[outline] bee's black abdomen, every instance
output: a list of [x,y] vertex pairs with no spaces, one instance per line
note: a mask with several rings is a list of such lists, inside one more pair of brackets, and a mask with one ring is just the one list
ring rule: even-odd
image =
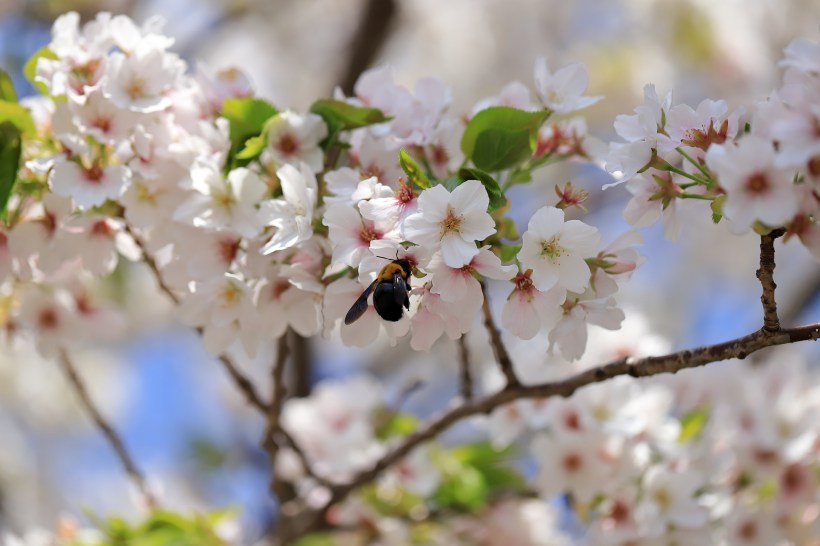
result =
[[385,320],[395,322],[400,320],[402,316],[402,305],[396,302],[395,290],[400,290],[394,284],[383,282],[376,285],[373,295],[373,304],[378,314]]

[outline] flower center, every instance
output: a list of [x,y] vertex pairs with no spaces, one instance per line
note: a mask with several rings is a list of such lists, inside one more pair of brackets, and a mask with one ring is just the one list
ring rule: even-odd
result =
[[454,209],[449,205],[446,217],[441,222],[441,226],[442,236],[443,236],[450,232],[459,232],[463,217],[455,213]]
[[562,465],[565,470],[569,472],[577,472],[582,466],[582,460],[581,456],[576,453],[570,453],[563,458]]
[[92,236],[96,236],[109,238],[113,235],[113,231],[111,227],[107,221],[103,219],[94,222],[91,227],[90,232]]
[[751,541],[756,539],[758,535],[757,523],[751,520],[747,520],[739,527],[738,532],[738,537],[745,541]]
[[298,141],[291,133],[285,133],[280,139],[278,143],[277,147],[284,155],[288,156],[292,155],[296,153],[299,147]]
[[104,172],[101,166],[95,164],[88,168],[84,169],[84,177],[87,181],[92,183],[97,184],[101,182],[103,178]]
[[526,293],[532,292],[533,287],[533,283],[530,277],[531,277],[532,270],[527,270],[526,272],[520,273],[514,278],[512,280],[516,287],[516,290]]
[[439,165],[446,165],[449,160],[449,155],[446,149],[441,145],[434,145],[431,151],[431,158],[434,164]]
[[556,263],[561,256],[566,253],[565,249],[560,245],[558,236],[557,235],[547,240],[541,240],[541,256],[549,260],[553,263]]
[[39,314],[37,322],[40,329],[45,330],[49,330],[56,329],[58,325],[59,321],[58,315],[54,309],[49,307],[42,310]]
[[380,234],[374,229],[372,225],[363,225],[360,231],[359,235],[361,240],[368,243],[374,240],[380,239]]
[[668,509],[671,505],[672,499],[669,491],[665,488],[661,488],[653,491],[652,497],[658,506],[664,511]]
[[232,307],[238,303],[242,293],[241,289],[236,285],[232,283],[226,283],[223,287],[219,295],[220,302],[226,307]]
[[233,239],[222,239],[217,242],[217,251],[223,263],[228,264],[232,263],[238,252],[239,246],[239,240]]
[[405,182],[403,178],[399,179],[400,188],[397,193],[396,198],[398,202],[402,204],[406,204],[412,201],[415,197],[414,193],[411,186]]
[[133,100],[137,100],[146,96],[146,92],[144,86],[145,85],[143,80],[139,78],[134,78],[136,79],[131,80],[125,89],[127,95]]
[[136,187],[136,194],[137,200],[144,203],[148,203],[152,205],[157,205],[157,194],[153,192],[146,184],[137,182]]
[[98,129],[104,133],[104,134],[108,134],[111,130],[111,118],[101,115],[91,120],[90,125],[92,127]]
[[383,169],[378,165],[375,162],[370,164],[366,167],[362,169],[360,174],[362,181],[372,177],[376,177],[379,182],[383,182],[385,174]]
[[756,194],[763,194],[768,190],[769,184],[768,180],[765,174],[761,172],[759,172],[750,176],[746,181],[746,189],[749,193]]

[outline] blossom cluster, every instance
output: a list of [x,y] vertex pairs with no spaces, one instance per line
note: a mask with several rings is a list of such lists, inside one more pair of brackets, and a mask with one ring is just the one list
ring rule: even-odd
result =
[[[616,329],[623,317],[612,295],[641,260],[632,247],[641,240],[633,233],[603,249],[597,228],[564,214],[582,203],[587,193],[568,184],[557,190],[559,201],[540,207],[521,236],[507,213],[506,187],[528,180],[536,167],[563,159],[593,160],[600,145],[587,135],[581,117],[544,123],[551,115],[572,113],[600,99],[584,96],[588,75],[580,64],[551,72],[542,58],[535,64],[535,102],[528,87],[517,82],[477,105],[469,118],[450,113],[450,92],[438,78],[419,79],[412,91],[393,82],[389,68],[376,68],[361,75],[353,96],[317,101],[308,113],[281,110],[254,96],[248,80],[235,70],[191,75],[154,18],[140,27],[126,17],[102,14],[84,26],[72,12],[54,22],[52,42],[36,59],[35,81],[46,95],[24,101],[36,126],[36,135],[26,141],[21,181],[8,205],[10,220],[4,231],[4,263],[9,288],[7,328],[34,331],[45,354],[82,340],[120,332],[124,321],[110,319],[117,307],[86,296],[88,281],[111,274],[122,256],[151,263],[166,290],[179,300],[179,319],[202,330],[204,346],[215,355],[239,345],[251,357],[290,328],[303,336],[339,333],[344,344],[364,346],[383,336],[393,341],[406,335],[415,350],[428,350],[442,334],[456,340],[471,328],[485,300],[483,284],[491,280],[510,283],[501,321],[507,332],[524,340],[548,332],[556,349],[572,359],[583,354],[588,323]],[[340,321],[385,264],[396,258],[410,262],[409,311],[397,323],[382,320],[371,305],[353,325]],[[509,125],[501,138],[520,139],[512,160],[480,151],[498,123]]]
[[644,88],[644,103],[635,109],[635,114],[617,116],[615,130],[623,141],[612,143],[605,166],[619,179],[614,185],[624,182],[632,197],[623,213],[634,227],[646,227],[662,217],[667,237],[677,237],[681,228],[676,208],[690,203],[687,199],[709,201],[715,222],[726,217],[733,232],[742,233],[754,227],[759,233],[784,227],[787,239],[795,235],[815,257],[820,257],[820,228],[817,221],[820,204],[820,138],[817,129],[818,117],[817,106],[820,95],[820,50],[817,43],[798,38],[788,46],[780,63],[785,68],[782,85],[765,100],[755,104],[748,113],[742,107],[731,112],[725,101],[705,99],[695,108],[685,104],[674,104],[671,91],[662,100],[652,84]]

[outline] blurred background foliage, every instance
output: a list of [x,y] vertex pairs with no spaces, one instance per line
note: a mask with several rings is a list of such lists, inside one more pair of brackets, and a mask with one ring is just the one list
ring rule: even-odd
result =
[[[497,94],[506,83],[516,79],[531,87],[533,61],[544,54],[552,67],[575,61],[587,64],[590,76],[589,94],[607,98],[585,112],[592,135],[610,139],[614,115],[630,112],[641,100],[643,85],[653,82],[661,95],[674,88],[675,101],[695,105],[704,98],[725,98],[733,108],[764,98],[776,85],[782,48],[796,37],[819,38],[820,6],[816,0],[578,0],[309,0],[0,0],[0,67],[12,74],[19,96],[34,92],[21,75],[26,59],[48,42],[51,23],[59,14],[75,9],[87,20],[100,10],[128,14],[139,22],[157,13],[167,20],[166,33],[177,40],[175,48],[194,68],[200,63],[216,70],[234,65],[250,75],[258,94],[277,106],[303,110],[318,97],[329,96],[337,85],[348,90],[364,68],[386,63],[393,68],[396,81],[411,88],[416,77],[437,76],[453,89],[453,111],[467,114],[478,99]],[[77,358],[92,394],[123,435],[132,452],[172,510],[210,510],[236,506],[244,537],[262,537],[271,528],[275,506],[267,493],[268,461],[258,446],[262,427],[191,332],[175,327],[170,310],[141,270],[125,268],[109,281],[135,319],[131,337],[121,343],[92,347]],[[133,518],[140,510],[113,454],[82,412],[54,364],[41,360],[28,343],[16,342],[0,352],[0,531],[17,532],[36,526],[52,527],[64,515],[87,522],[88,513]],[[673,338],[675,346],[715,342],[757,328],[756,236],[730,237],[724,227],[693,217],[680,243],[664,242],[659,225],[646,231],[648,264],[635,275],[624,296],[626,308],[639,309],[660,332]],[[362,368],[405,385],[413,378],[430,379],[440,361],[455,360],[453,344],[439,342],[434,356],[411,353],[408,347],[343,350],[335,342],[294,340],[294,353],[302,371],[293,378],[296,392],[306,393],[314,382]],[[818,266],[799,245],[788,245],[778,256],[779,294],[787,325],[817,317]],[[603,172],[564,165],[540,174],[545,181],[542,202],[555,184],[570,180],[592,192],[593,221],[612,239],[627,228],[620,215],[626,195],[623,189],[600,193]],[[430,382],[405,405],[423,417],[454,391],[447,378]],[[266,388],[269,353],[245,365],[247,372]],[[486,352],[486,341],[479,332],[469,338],[475,354]]]

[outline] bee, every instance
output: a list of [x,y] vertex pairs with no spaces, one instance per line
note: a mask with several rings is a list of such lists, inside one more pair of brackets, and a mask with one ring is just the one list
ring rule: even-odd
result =
[[375,279],[362,293],[352,306],[346,315],[344,321],[346,325],[352,324],[364,314],[368,307],[368,297],[373,291],[373,305],[380,317],[388,321],[395,322],[401,319],[403,313],[402,306],[409,310],[409,298],[411,267],[410,262],[406,259],[397,258],[382,268]]

